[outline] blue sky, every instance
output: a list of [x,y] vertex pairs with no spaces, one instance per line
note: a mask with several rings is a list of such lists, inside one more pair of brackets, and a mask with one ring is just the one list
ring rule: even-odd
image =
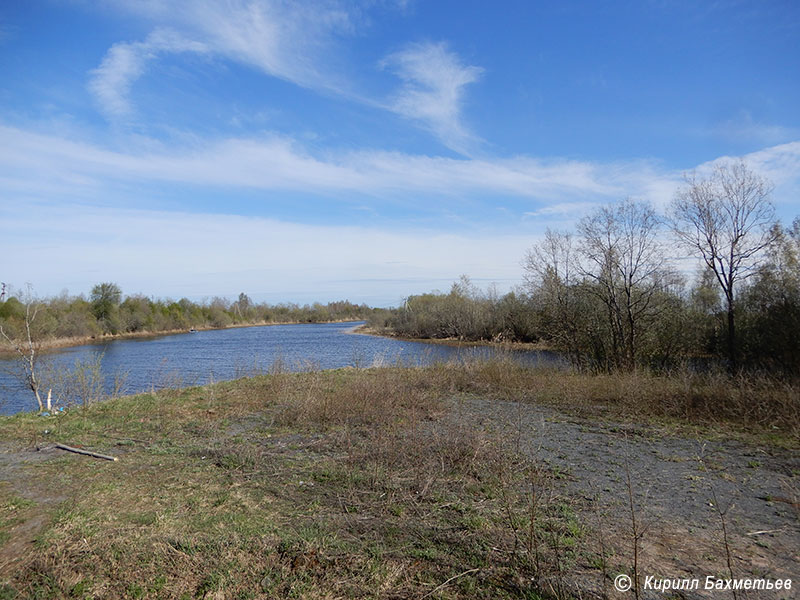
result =
[[632,195],[665,208],[687,171],[701,171],[728,157],[740,157],[774,183],[777,214],[786,222],[800,214],[800,6],[796,1],[514,2],[391,0],[286,2],[268,0],[4,1],[0,11],[0,279],[20,288],[29,281],[40,295],[87,292],[98,281],[117,281],[125,292],[173,298],[248,295],[269,302],[348,299],[392,306],[408,294],[446,288],[463,273],[503,291],[521,282],[520,258],[547,228],[566,228],[598,205]]

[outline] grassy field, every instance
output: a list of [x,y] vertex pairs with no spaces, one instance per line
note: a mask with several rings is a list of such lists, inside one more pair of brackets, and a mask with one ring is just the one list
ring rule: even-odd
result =
[[[0,468],[0,598],[24,598],[563,598],[583,595],[574,573],[590,574],[602,590],[617,572],[630,572],[630,561],[622,549],[597,549],[597,530],[576,511],[572,499],[553,484],[561,475],[514,444],[514,432],[476,427],[472,419],[452,416],[459,398],[477,397],[556,406],[572,414],[625,422],[658,423],[662,430],[727,436],[795,450],[799,445],[800,401],[797,389],[777,381],[739,382],[713,377],[658,378],[642,374],[595,376],[524,368],[500,361],[468,365],[333,371],[301,374],[278,373],[206,386],[127,397],[45,418],[28,414],[0,419]],[[120,457],[115,463],[51,449],[56,441]]]

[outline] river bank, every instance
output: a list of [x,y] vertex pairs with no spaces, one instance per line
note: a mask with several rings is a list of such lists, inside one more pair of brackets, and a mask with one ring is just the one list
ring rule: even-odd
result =
[[[415,368],[353,369],[299,374],[281,373],[187,389],[173,389],[114,400],[54,417],[26,415],[0,418],[0,590],[6,597],[114,596],[147,598],[312,597],[567,598],[612,596],[617,574],[683,577],[726,575],[800,579],[798,504],[800,465],[796,424],[784,422],[779,430],[757,425],[748,407],[737,417],[722,410],[710,415],[689,397],[681,381],[637,375],[595,376],[531,369],[495,362]],[[740,393],[760,405],[776,390],[724,388],[725,384],[695,381],[692,393],[716,403]],[[55,448],[56,441],[118,457],[117,463],[71,454]],[[632,535],[631,513],[641,529]]]
[[[147,331],[112,334],[106,334],[98,336],[88,336],[52,339],[48,339],[37,342],[39,350],[43,352],[54,351],[66,348],[94,344],[101,344],[112,341],[132,339],[151,339],[173,335],[186,334],[195,331],[210,331],[242,328],[306,324],[305,322],[288,322],[239,323],[228,325],[224,327],[204,327],[175,329],[153,332]],[[14,349],[9,347],[6,341],[4,344],[0,345],[0,358],[7,358],[19,355]],[[359,320],[327,320],[307,324],[347,323],[352,322],[356,324]]]
[[396,335],[388,329],[377,329],[365,324],[353,329],[351,333],[387,338],[410,342],[419,342],[449,346],[454,347],[490,347],[500,349],[519,351],[533,351],[557,352],[559,351],[543,342],[532,343],[528,342],[495,341],[491,340],[471,341],[462,340],[455,338],[418,338]]

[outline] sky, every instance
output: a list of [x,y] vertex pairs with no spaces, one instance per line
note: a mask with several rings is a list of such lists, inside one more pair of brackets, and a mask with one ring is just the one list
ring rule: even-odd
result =
[[645,200],[664,211],[689,172],[703,173],[722,161],[741,159],[772,183],[777,216],[787,223],[800,214],[800,4],[795,0],[653,0],[565,2],[440,0],[277,1],[273,0],[3,0],[0,9],[0,280],[20,289],[29,282],[39,295],[87,293],[97,282],[114,281],[128,294],[199,300],[245,292],[256,301],[300,303],[344,299],[379,306],[398,305],[406,295],[446,289],[464,273],[482,287],[494,283],[502,293],[521,283],[523,253],[549,229],[566,230],[598,206],[628,197]]

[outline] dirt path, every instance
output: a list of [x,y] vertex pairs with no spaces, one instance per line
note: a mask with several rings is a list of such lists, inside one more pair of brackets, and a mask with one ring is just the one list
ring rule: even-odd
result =
[[478,399],[458,400],[451,418],[467,419],[488,430],[502,433],[523,452],[544,463],[555,476],[556,489],[573,500],[597,539],[597,547],[614,548],[619,565],[631,564],[631,515],[627,481],[630,477],[638,526],[645,529],[641,543],[640,574],[666,577],[729,576],[720,512],[724,517],[734,576],[789,577],[800,588],[800,454],[769,447],[749,446],[736,441],[706,441],[670,435],[650,427],[624,426],[569,416],[551,408],[530,404]]
[[18,559],[35,539],[47,520],[47,514],[51,508],[66,499],[65,492],[52,485],[47,485],[28,471],[31,467],[58,457],[61,453],[50,447],[40,451],[33,448],[21,449],[0,441],[0,492],[9,493],[31,503],[22,512],[22,516],[9,532],[9,540],[3,545],[0,554],[0,576],[13,572]]

